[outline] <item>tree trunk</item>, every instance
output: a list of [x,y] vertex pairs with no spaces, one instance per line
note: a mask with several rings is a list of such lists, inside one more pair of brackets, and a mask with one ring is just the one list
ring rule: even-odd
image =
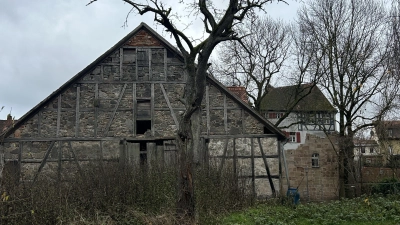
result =
[[185,86],[185,93],[184,97],[186,109],[181,118],[178,133],[179,168],[178,183],[179,181],[179,198],[177,204],[177,215],[187,223],[194,224],[196,220],[195,215],[195,203],[193,175],[193,164],[194,156],[197,156],[200,148],[201,109],[201,104],[204,93],[206,78],[206,73],[202,76],[198,76],[199,71],[197,69],[194,63],[194,58],[190,58],[185,60],[187,73],[186,76],[187,78]]

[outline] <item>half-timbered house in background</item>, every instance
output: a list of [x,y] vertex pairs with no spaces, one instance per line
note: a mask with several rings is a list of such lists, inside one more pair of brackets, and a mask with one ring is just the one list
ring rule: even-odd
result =
[[[2,168],[8,168],[12,165],[15,176],[24,182],[33,182],[45,174],[56,174],[50,177],[62,181],[65,173],[70,173],[81,164],[90,160],[116,160],[126,163],[142,163],[155,158],[171,163],[176,159],[175,135],[181,114],[185,108],[181,100],[185,84],[185,76],[184,63],[180,53],[175,48],[143,22],[124,38],[19,119],[12,127],[2,134],[0,150]],[[280,141],[285,139],[284,134],[213,78],[207,76],[207,84],[202,105],[201,148],[196,154],[196,160],[200,163],[208,163],[212,160],[222,167],[228,164],[248,181],[253,192],[259,195],[269,195],[279,188],[280,163],[279,158],[281,145]]]

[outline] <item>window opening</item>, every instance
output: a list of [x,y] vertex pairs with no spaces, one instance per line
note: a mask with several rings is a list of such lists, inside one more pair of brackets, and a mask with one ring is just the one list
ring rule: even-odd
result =
[[361,153],[365,153],[365,147],[361,147]]
[[312,167],[315,167],[313,168],[319,167],[319,154],[317,153],[313,153],[312,156]]
[[370,153],[374,153],[374,148],[371,147],[370,149]]
[[289,142],[296,142],[296,132],[290,132],[289,135]]
[[144,133],[148,130],[151,130],[151,120],[137,120],[136,123],[136,134],[146,134]]

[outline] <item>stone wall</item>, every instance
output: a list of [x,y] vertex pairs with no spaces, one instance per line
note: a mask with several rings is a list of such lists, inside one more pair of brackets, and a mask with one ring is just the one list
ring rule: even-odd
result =
[[[338,160],[335,152],[328,137],[324,138],[307,134],[305,144],[301,144],[296,150],[285,150],[284,152],[288,169],[289,183],[291,187],[298,188],[300,195],[301,201],[305,202],[309,200],[312,201],[320,201],[338,199],[338,180],[339,176],[338,171]],[[283,168],[282,177],[282,193],[286,193],[288,189],[287,178],[285,168]],[[317,167],[313,167],[312,162],[312,158],[313,154],[319,154],[319,162]],[[330,137],[334,142],[333,137]]]

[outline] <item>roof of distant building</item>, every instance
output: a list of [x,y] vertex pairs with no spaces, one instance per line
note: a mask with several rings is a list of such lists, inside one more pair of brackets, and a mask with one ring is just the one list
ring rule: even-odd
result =
[[285,86],[281,87],[271,88],[267,91],[269,92],[263,99],[261,105],[261,111],[285,111],[289,110],[293,103],[300,99],[300,100],[293,109],[292,111],[299,112],[319,111],[323,111],[336,112],[336,110],[325,96],[317,86],[312,84],[300,84],[302,85]]

